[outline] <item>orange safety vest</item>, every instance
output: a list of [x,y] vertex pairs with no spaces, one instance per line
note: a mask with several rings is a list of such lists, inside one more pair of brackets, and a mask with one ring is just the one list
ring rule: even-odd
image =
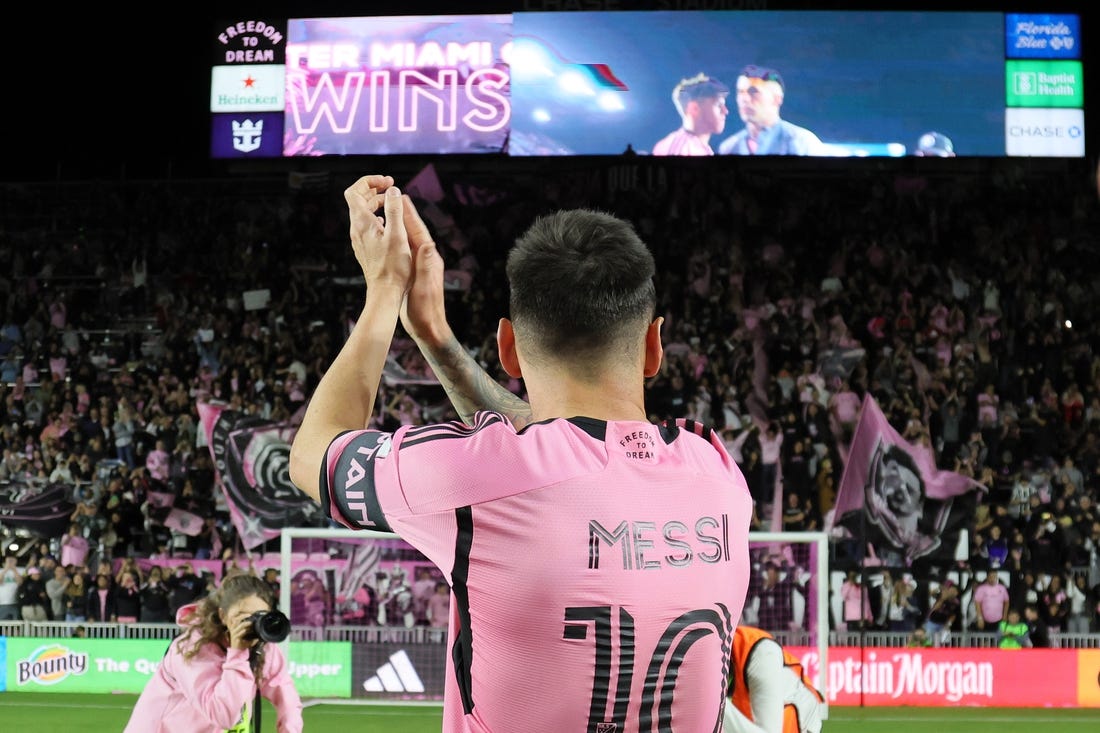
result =
[[[774,638],[770,633],[758,628],[746,626],[738,626],[735,632],[732,654],[732,663],[729,691],[730,700],[738,710],[750,720],[753,720],[750,698],[750,691],[744,676],[744,672],[753,651],[761,640]],[[804,685],[823,703],[824,697],[808,680],[800,660],[781,646],[785,665],[796,673]],[[785,704],[784,709],[784,718],[783,733],[800,733],[800,728],[797,708],[792,704]]]

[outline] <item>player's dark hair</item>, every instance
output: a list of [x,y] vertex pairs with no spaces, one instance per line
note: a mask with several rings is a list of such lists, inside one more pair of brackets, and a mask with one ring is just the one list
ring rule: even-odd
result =
[[730,93],[729,87],[720,81],[704,74],[700,73],[692,77],[683,79],[674,87],[672,94],[673,101],[678,111],[682,116],[689,102],[707,98],[725,97]]
[[630,223],[603,212],[581,209],[558,212],[538,218],[516,242],[508,256],[506,269],[510,287],[510,316],[517,330],[541,355],[571,360],[627,355],[635,349],[656,310],[655,267],[653,256]]

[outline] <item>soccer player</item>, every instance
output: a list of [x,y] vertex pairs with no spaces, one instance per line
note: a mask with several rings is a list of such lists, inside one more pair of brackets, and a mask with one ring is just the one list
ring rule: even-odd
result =
[[729,111],[725,102],[730,90],[725,84],[703,73],[690,78],[682,79],[673,90],[672,99],[681,119],[681,126],[654,144],[652,151],[653,156],[711,156],[715,153],[709,143],[711,136],[723,132]]
[[822,729],[821,710],[824,699],[806,677],[800,661],[783,648],[771,634],[757,627],[739,626],[736,631],[732,651],[733,661],[730,688],[723,723],[722,733],[817,733]]
[[[395,532],[432,560],[445,574],[451,593],[443,731],[715,731],[721,723],[733,635],[747,592],[750,497],[743,477],[717,434],[690,420],[658,425],[647,422],[643,384],[660,366],[662,354],[652,255],[627,222],[590,210],[563,211],[538,219],[509,252],[510,318],[500,319],[497,336],[501,364],[524,383],[530,401],[521,400],[490,378],[455,338],[446,319],[443,296],[443,262],[409,197],[400,195],[390,176],[365,176],[347,189],[352,245],[367,283],[364,308],[346,342],[318,385],[292,444],[291,479],[346,527]],[[463,421],[399,428],[391,434],[365,428],[373,410],[383,365],[399,318],[425,354]]]
[[736,102],[739,116],[744,124],[743,128],[719,144],[718,153],[724,155],[824,155],[824,147],[817,135],[808,129],[794,124],[782,117],[780,111],[785,98],[786,88],[779,71],[750,64],[742,69],[736,83]]

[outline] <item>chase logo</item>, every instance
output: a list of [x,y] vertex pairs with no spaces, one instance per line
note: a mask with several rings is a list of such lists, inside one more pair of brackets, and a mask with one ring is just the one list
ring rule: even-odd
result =
[[84,653],[77,653],[62,645],[53,644],[38,648],[25,659],[18,661],[16,665],[17,682],[20,686],[33,682],[44,685],[55,685],[72,674],[83,675],[88,668],[88,655]]
[[1008,135],[1012,137],[1044,139],[1054,139],[1065,138],[1074,139],[1083,136],[1083,130],[1075,125],[1064,127],[1052,125],[1038,125],[1032,126],[1016,125],[1009,128]]
[[1005,120],[1006,156],[1046,157],[1060,158],[1067,157],[1085,157],[1084,110],[1071,109],[1008,108]]

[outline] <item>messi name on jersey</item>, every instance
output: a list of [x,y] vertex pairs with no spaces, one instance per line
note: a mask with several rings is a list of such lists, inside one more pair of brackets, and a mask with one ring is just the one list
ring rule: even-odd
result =
[[714,563],[730,561],[728,515],[722,514],[717,517],[703,516],[690,523],[673,519],[660,524],[650,521],[622,520],[612,529],[597,520],[589,520],[589,537],[588,568],[600,569],[601,553],[605,547],[617,551],[612,554],[613,558],[621,557],[623,570],[648,570],[666,567],[676,568],[690,566],[693,562]]

